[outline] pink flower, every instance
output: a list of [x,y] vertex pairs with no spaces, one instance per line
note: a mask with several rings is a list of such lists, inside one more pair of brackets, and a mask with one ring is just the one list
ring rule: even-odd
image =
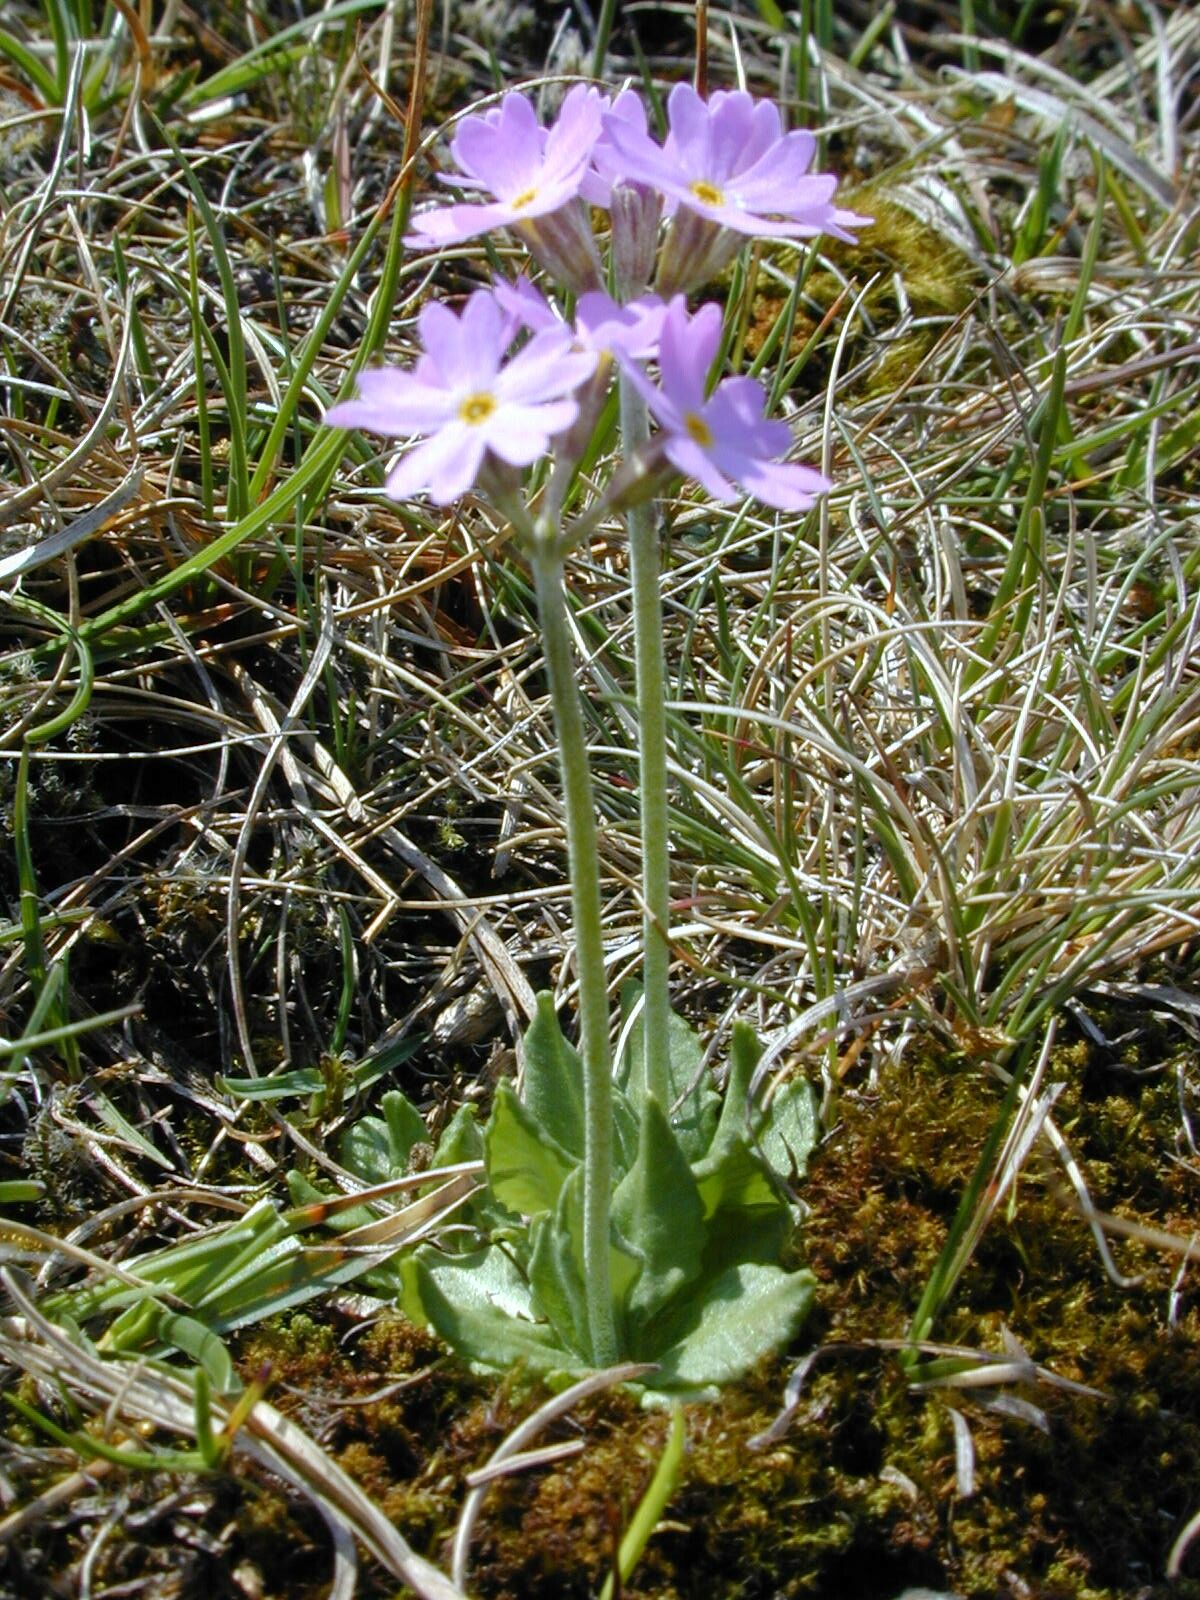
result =
[[668,99],[669,134],[661,149],[630,116],[605,115],[601,159],[606,177],[612,174],[614,151],[622,166],[625,180],[655,186],[665,197],[675,220],[660,263],[659,285],[665,294],[701,283],[732,258],[743,236],[811,237],[825,232],[854,243],[853,229],[871,220],[834,206],[835,176],[810,172],[816,142],[809,131],[784,132],[777,107],[741,91],[716,91],[706,103],[688,84],[675,85]]
[[610,209],[613,187],[628,181],[625,162],[613,143],[610,129],[613,121],[625,126],[636,136],[648,140],[648,126],[645,108],[640,96],[632,88],[625,88],[603,109],[602,131],[592,149],[590,161],[580,192],[588,203],[606,210]]
[[[617,355],[632,359],[650,360],[656,353],[666,306],[657,295],[646,295],[626,305],[619,305],[606,292],[597,290],[582,295],[576,304],[573,335],[580,348],[594,351],[601,356]],[[536,331],[553,327],[570,328],[537,287],[522,275],[513,285],[497,281],[492,289],[501,308],[518,323]]]
[[635,135],[648,139],[646,112],[639,95],[631,89],[623,89],[615,98],[605,117],[605,130],[593,148],[591,163],[580,192],[585,202],[609,211],[611,230],[611,258],[614,286],[622,302],[634,298],[644,290],[653,276],[663,199],[656,189],[626,177],[624,161],[612,143],[606,127],[610,119],[626,124]]
[[473,486],[489,453],[510,466],[525,467],[549,450],[551,438],[569,428],[579,413],[573,394],[595,369],[597,355],[574,347],[570,329],[563,326],[537,332],[511,359],[505,360],[514,327],[488,289],[472,293],[460,316],[438,303],[430,303],[420,313],[419,328],[425,349],[412,371],[386,366],[361,373],[358,398],[330,407],[323,420],[335,426],[358,427],[387,436],[420,438],[425,441],[403,455],[389,473],[386,485],[389,496],[400,501],[424,490],[436,504],[449,504]]
[[579,290],[597,286],[602,279],[594,243],[583,209],[577,202],[595,143],[600,135],[604,100],[597,89],[578,84],[565,97],[558,118],[548,130],[539,126],[531,101],[519,92],[507,93],[496,108],[464,118],[450,146],[461,175],[446,180],[493,196],[492,200],[427,210],[416,216],[405,244],[418,248],[445,248],[499,227],[516,228],[539,258],[551,272]]
[[719,306],[709,303],[689,317],[682,295],[671,301],[662,328],[659,351],[661,389],[651,384],[643,374],[630,369],[630,376],[660,425],[659,447],[677,471],[696,479],[714,499],[725,501],[736,497],[732,479],[765,504],[789,511],[809,510],[817,496],[832,487],[828,479],[811,468],[776,460],[789,448],[791,437],[787,424],[765,419],[765,391],[757,381],[744,377],[728,377],[706,398],[707,381],[720,339],[722,316]]

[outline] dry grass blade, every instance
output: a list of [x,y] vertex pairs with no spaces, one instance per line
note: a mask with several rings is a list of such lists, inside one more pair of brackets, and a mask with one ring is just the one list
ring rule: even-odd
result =
[[[260,1399],[232,1437],[233,1450],[284,1479],[312,1500],[327,1520],[337,1518],[395,1578],[410,1585],[423,1600],[464,1600],[460,1590],[414,1551],[353,1481],[298,1427]],[[131,1372],[127,1365],[103,1361],[68,1338],[54,1323],[43,1317],[15,1274],[5,1269],[2,1280],[19,1313],[4,1329],[11,1357],[29,1376],[52,1387],[63,1382],[85,1403],[104,1410],[110,1419],[122,1415],[138,1428],[148,1424],[176,1435],[195,1436],[194,1395],[184,1381],[145,1365]],[[340,1540],[336,1547],[339,1574],[346,1559]]]

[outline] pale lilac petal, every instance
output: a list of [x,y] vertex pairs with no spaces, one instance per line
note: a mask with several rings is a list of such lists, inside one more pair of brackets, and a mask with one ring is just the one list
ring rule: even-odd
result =
[[634,90],[627,88],[620,91],[608,108],[602,108],[601,132],[592,149],[590,166],[581,184],[580,196],[587,204],[607,209],[611,206],[611,192],[613,185],[626,181],[625,169],[620,155],[608,137],[609,118],[613,118],[654,147],[648,137],[646,112],[640,97]]
[[682,295],[671,302],[664,321],[659,358],[662,386],[657,392],[631,363],[623,363],[632,382],[660,424],[663,454],[679,471],[696,480],[714,499],[732,499],[735,483],[773,508],[804,511],[829,487],[828,481],[812,468],[777,461],[790,445],[790,431],[785,423],[765,417],[766,391],[759,381],[746,376],[727,377],[706,401],[703,396],[704,381],[720,335],[720,307],[706,306],[689,318]]
[[542,164],[542,133],[532,106],[524,95],[515,92],[505,95],[494,119],[475,116],[464,119],[451,145],[451,152],[456,162],[467,175],[479,180],[499,198],[509,200],[535,184]]
[[418,316],[418,331],[426,352],[434,364],[446,387],[453,388],[460,380],[461,348],[462,344],[460,318],[443,302],[431,301],[424,306]]
[[851,244],[859,242],[854,233],[848,230],[870,225],[873,221],[872,217],[855,213],[846,209],[835,208],[832,213],[825,221],[823,230],[831,235]]
[[594,291],[581,297],[576,308],[576,325],[589,347],[611,354],[619,352],[631,358],[651,359],[657,352],[667,308],[658,296],[648,295],[621,307],[603,291]]
[[684,413],[664,391],[652,382],[637,362],[627,358],[621,350],[615,350],[614,354],[618,360],[624,375],[645,403],[666,434],[671,434],[685,430]]
[[[736,235],[803,238],[826,232],[854,242],[852,230],[864,222],[853,213],[836,211],[831,204],[837,181],[832,175],[810,172],[815,146],[812,134],[805,132],[784,133],[777,109],[768,102],[755,102],[745,91],[715,92],[706,103],[689,84],[676,84],[668,100],[670,132],[662,150],[630,122],[608,113],[596,163],[603,178],[613,181],[619,163],[626,180],[652,185],[665,197],[668,216],[681,206]],[[667,274],[668,283],[701,281],[699,267],[695,273]],[[718,192],[716,200],[706,200],[695,191],[706,186]]]
[[523,94],[510,93],[493,113],[465,118],[452,144],[452,154],[463,172],[465,186],[490,192],[496,199],[480,204],[463,203],[418,214],[404,243],[414,248],[446,248],[500,227],[510,227],[556,212],[578,196],[592,148],[600,134],[603,103],[599,91],[580,85],[568,95],[558,121],[549,132],[539,127],[533,107]]
[[444,387],[476,389],[489,387],[499,366],[506,343],[503,315],[490,290],[478,290],[470,296],[459,316],[441,302],[429,302],[418,317],[418,328],[428,356],[432,360]]
[[723,476],[705,450],[687,433],[669,436],[664,445],[665,454],[675,467],[685,475],[698,481],[710,496],[719,501],[725,501],[734,497],[734,486]]
[[451,381],[457,381],[474,389],[490,387],[496,376],[508,342],[505,324],[507,320],[490,289],[474,291],[469,297],[458,320],[459,332],[458,364],[454,370],[443,369]]
[[742,168],[744,153],[754,134],[754,101],[749,94],[739,91],[714,98],[708,129],[709,154],[706,169],[696,174],[720,186]]
[[815,174],[791,173],[785,165],[781,175],[768,170],[773,163],[769,157],[763,159],[752,173],[734,179],[729,187],[730,198],[743,209],[794,218],[805,223],[813,219],[822,220],[829,211],[838,180],[832,174]]
[[563,432],[573,424],[580,411],[575,400],[562,399],[557,401],[535,405],[506,404],[481,431],[485,434],[488,448],[512,466],[528,466],[548,450],[551,437]]
[[517,352],[495,379],[494,392],[504,404],[529,404],[571,393],[591,375],[599,361],[596,353],[575,348],[569,327],[561,325],[538,332],[523,349]]
[[485,190],[487,186],[482,179],[473,177],[461,172],[440,171],[433,174],[435,181],[464,190]]
[[540,290],[522,273],[512,285],[503,280],[496,280],[492,291],[498,303],[519,325],[535,331],[547,328],[563,327],[563,323]]
[[815,470],[802,465],[765,460],[746,462],[737,475],[740,483],[755,498],[774,508],[787,511],[804,511],[810,509],[817,497],[832,487],[831,482]]
[[812,134],[806,131],[785,134],[778,108],[773,101],[763,100],[754,104],[751,131],[739,155],[739,171],[746,171],[769,149],[781,139],[796,139],[809,141],[810,159],[806,166],[811,165],[811,153],[815,148],[815,140]]
[[673,88],[668,99],[669,141],[667,149],[675,156],[679,166],[691,176],[696,178],[708,176],[711,156],[709,108],[691,85],[679,82]]
[[786,452],[791,442],[791,431],[784,422],[767,420],[763,415],[765,396],[761,386],[756,380],[745,378],[729,378],[719,385],[704,411],[704,419],[715,439],[711,453],[723,469],[736,477],[740,476],[739,463],[746,459],[779,457]]
[[641,97],[634,88],[626,87],[619,92],[611,104],[610,113],[624,124],[645,134],[649,131],[645,107]]
[[403,437],[426,431],[432,418],[436,426],[453,414],[453,402],[443,391],[420,382],[413,375],[395,368],[366,369],[358,377],[358,397],[333,405],[324,413],[324,421],[332,426],[354,427],[391,437]]
[[645,183],[669,193],[671,189],[687,191],[687,179],[681,173],[678,161],[673,159],[644,132],[608,113],[604,118],[605,138],[605,170],[616,163],[609,159],[614,153],[623,169],[622,175],[626,180]]
[[605,101],[597,89],[580,84],[572,88],[564,100],[557,119],[547,132],[544,153],[544,165],[548,175],[580,172],[588,160],[601,133]]
[[386,483],[387,492],[394,499],[403,500],[423,491],[437,504],[449,504],[470,488],[475,481],[486,447],[481,431],[459,422],[447,425],[430,439],[405,454],[389,474]]
[[674,404],[684,411],[700,409],[704,404],[707,381],[720,339],[722,316],[720,307],[710,302],[700,307],[694,316],[689,318],[683,296],[677,296],[668,308],[661,330],[659,359],[663,388]]
[[[761,180],[785,185],[809,179],[815,148],[815,138],[806,130],[796,130],[783,135],[742,163],[739,168],[736,185],[740,195]],[[835,185],[837,181],[827,174]]]
[[461,203],[422,212],[412,218],[412,231],[404,237],[405,246],[415,249],[442,249],[453,246],[499,227],[507,226],[514,218],[513,208],[502,201],[482,204]]

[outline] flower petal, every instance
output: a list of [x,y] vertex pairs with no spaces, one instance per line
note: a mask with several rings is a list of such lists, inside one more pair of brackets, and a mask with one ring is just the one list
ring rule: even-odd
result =
[[817,497],[832,487],[830,481],[811,468],[798,464],[761,460],[747,463],[737,478],[748,492],[762,502],[777,509],[789,511],[804,511],[810,509]]
[[461,243],[498,227],[507,226],[514,218],[512,207],[502,201],[482,204],[460,203],[423,211],[412,218],[412,230],[404,238],[405,246],[415,249],[443,249]]
[[689,318],[683,296],[676,296],[669,306],[660,332],[659,361],[663,390],[681,411],[697,411],[704,405],[708,376],[719,343],[722,315],[720,307],[709,301]]
[[602,131],[605,102],[599,90],[579,83],[571,89],[564,100],[558,116],[546,134],[543,163],[547,177],[582,172]]
[[573,424],[579,413],[578,404],[569,398],[536,405],[505,404],[482,428],[488,448],[505,461],[514,466],[527,466],[547,452],[552,437],[563,432]]
[[709,456],[698,443],[685,434],[679,434],[666,439],[664,446],[665,455],[679,471],[699,482],[709,495],[720,502],[734,498],[734,487],[720,472]]
[[462,122],[451,145],[451,152],[457,165],[466,173],[482,183],[498,198],[510,200],[535,184],[542,165],[542,136],[533,107],[524,94],[513,92],[504,97],[494,119],[471,115]]
[[323,416],[328,425],[360,428],[389,437],[403,437],[431,432],[453,414],[453,402],[445,391],[422,382],[409,373],[393,367],[366,369],[358,376],[358,396],[331,406]]
[[424,490],[436,504],[449,504],[470,488],[475,480],[487,445],[480,430],[456,421],[449,424],[433,437],[404,455],[388,475],[385,489],[394,500],[405,500]]
[[572,392],[590,376],[598,362],[597,353],[576,348],[570,330],[565,324],[538,332],[508,363],[497,376],[493,387],[497,397],[505,406],[533,404],[558,398]]

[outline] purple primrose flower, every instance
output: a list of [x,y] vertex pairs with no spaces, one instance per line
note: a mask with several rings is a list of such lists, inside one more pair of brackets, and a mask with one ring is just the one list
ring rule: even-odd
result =
[[776,460],[790,447],[791,432],[785,423],[765,419],[765,393],[761,384],[747,377],[728,377],[706,398],[708,375],[719,344],[722,318],[720,307],[709,302],[690,317],[682,295],[672,300],[663,323],[659,351],[661,389],[651,384],[642,373],[629,368],[630,376],[660,425],[662,452],[678,471],[697,480],[716,500],[734,499],[733,479],[764,504],[789,511],[809,510],[817,496],[832,487],[828,479],[810,467]]
[[660,148],[634,118],[607,113],[599,158],[606,176],[612,174],[619,161],[625,180],[653,186],[663,194],[674,220],[660,265],[659,286],[665,294],[701,283],[732,259],[744,236],[812,237],[825,232],[854,243],[852,229],[871,220],[833,205],[836,176],[810,172],[816,141],[809,131],[784,132],[777,107],[741,91],[716,91],[706,103],[689,84],[676,84],[668,99],[669,134]]
[[[625,305],[618,305],[605,291],[597,290],[582,295],[576,304],[573,336],[578,346],[601,355],[646,360],[656,356],[661,328],[667,307],[657,295],[646,295]],[[492,289],[501,308],[519,324],[535,331],[554,327],[571,329],[536,286],[522,274],[513,285],[498,280]]]
[[588,172],[592,150],[601,132],[605,101],[598,90],[578,84],[566,95],[556,121],[547,129],[540,126],[529,98],[518,92],[509,93],[492,110],[464,117],[450,146],[460,172],[446,181],[490,194],[493,199],[429,209],[416,216],[405,244],[417,248],[445,248],[499,227],[515,228],[547,269],[580,291],[600,284],[601,269],[584,210],[577,200]]
[[335,426],[358,427],[389,437],[416,437],[425,441],[406,452],[390,470],[385,486],[390,497],[402,501],[424,490],[436,504],[449,504],[473,486],[489,453],[515,468],[529,465],[549,449],[551,438],[569,428],[579,413],[574,393],[596,368],[597,355],[575,347],[569,327],[561,325],[539,331],[506,362],[515,324],[488,289],[472,293],[459,316],[440,303],[428,303],[418,318],[424,351],[411,371],[388,366],[361,373],[358,397],[330,407],[323,420]]

